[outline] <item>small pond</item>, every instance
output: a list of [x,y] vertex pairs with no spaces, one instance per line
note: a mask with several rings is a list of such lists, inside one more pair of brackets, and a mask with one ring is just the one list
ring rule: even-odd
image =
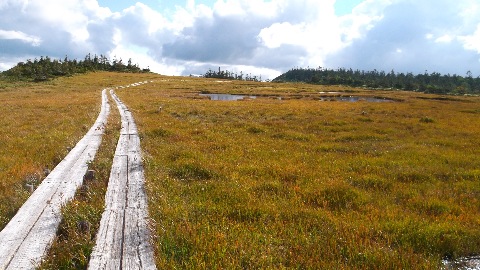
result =
[[334,101],[353,102],[363,101],[370,102],[394,102],[394,100],[390,99],[375,97],[369,97],[349,96],[339,96],[341,97],[335,96],[330,97],[328,96],[322,96],[320,100],[321,101]]
[[210,98],[210,100],[229,101],[241,100],[245,98],[255,99],[257,97],[255,96],[236,95],[228,94],[200,94],[200,96],[206,96]]

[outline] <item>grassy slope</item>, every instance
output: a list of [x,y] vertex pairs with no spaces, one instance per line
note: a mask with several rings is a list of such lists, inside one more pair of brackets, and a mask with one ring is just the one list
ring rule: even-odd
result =
[[[154,220],[158,268],[382,268],[437,268],[442,257],[480,253],[479,207],[480,175],[478,155],[480,100],[476,98],[449,100],[418,99],[436,96],[398,92],[368,92],[362,93],[394,97],[403,101],[394,103],[366,103],[322,102],[314,100],[327,88],[308,85],[232,82],[151,75],[96,73],[56,81],[52,83],[20,87],[14,90],[5,87],[0,94],[1,102],[16,104],[18,113],[36,115],[32,123],[17,117],[1,124],[12,123],[8,135],[0,140],[2,151],[1,174],[8,168],[22,165],[23,169],[1,175],[2,193],[0,199],[11,204],[9,210],[1,210],[0,217],[5,221],[27,196],[21,187],[27,177],[64,154],[64,149],[82,135],[96,117],[101,88],[154,79],[154,83],[116,91],[132,110],[142,136],[151,216]],[[101,210],[104,185],[90,187],[66,208],[66,216],[45,268],[69,268],[85,265]],[[106,182],[109,158],[113,153],[119,116],[115,116],[96,162],[102,184]],[[230,92],[265,95],[255,100],[231,102],[213,102],[197,96],[201,92]],[[39,141],[54,154],[35,156],[31,164],[27,158],[40,151],[29,149]],[[51,141],[41,129],[30,127],[36,122],[61,134]],[[85,234],[79,233],[75,222],[83,219],[92,223],[92,231]],[[6,148],[21,131],[25,133],[24,139],[14,141],[27,146]],[[43,100],[49,104],[39,111],[30,106]],[[15,115],[3,106],[1,114],[10,117]],[[50,114],[63,117],[56,124]],[[267,95],[282,96],[282,100]]]

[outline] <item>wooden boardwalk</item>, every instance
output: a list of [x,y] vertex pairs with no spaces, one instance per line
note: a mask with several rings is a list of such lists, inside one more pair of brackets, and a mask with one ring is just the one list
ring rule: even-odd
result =
[[150,232],[148,228],[148,216],[147,201],[144,186],[144,177],[140,141],[133,116],[111,89],[111,94],[116,103],[121,115],[121,132],[114,158],[107,191],[105,210],[102,216],[99,232],[97,234],[96,243],[89,264],[89,269],[156,269],[153,249],[150,243]]
[[43,181],[7,225],[0,233],[0,269],[33,269],[39,265],[55,237],[58,226],[61,220],[61,207],[68,201],[72,199],[78,187],[82,185],[84,176],[88,168],[88,163],[92,161],[100,145],[105,126],[110,110],[107,97],[106,90],[102,91],[102,105],[100,114],[92,127],[70,152]]

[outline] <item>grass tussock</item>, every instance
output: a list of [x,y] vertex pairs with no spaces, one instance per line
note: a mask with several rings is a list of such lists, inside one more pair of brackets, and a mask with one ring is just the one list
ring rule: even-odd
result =
[[214,177],[214,173],[211,171],[199,165],[195,164],[181,164],[183,165],[174,166],[169,173],[170,176],[177,179],[181,181],[209,180]]

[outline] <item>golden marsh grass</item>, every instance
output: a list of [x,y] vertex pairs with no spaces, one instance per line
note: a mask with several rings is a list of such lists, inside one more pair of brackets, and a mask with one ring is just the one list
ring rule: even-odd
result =
[[4,88],[0,93],[0,101],[2,105],[0,109],[0,123],[3,135],[0,140],[1,157],[0,164],[0,228],[3,228],[29,195],[23,186],[29,182],[37,186],[44,177],[44,168],[50,169],[64,158],[67,152],[67,147],[73,146],[76,142],[89,128],[99,111],[99,106],[98,90],[81,89],[77,88],[78,81],[70,79],[65,81],[60,80],[48,83],[36,84],[26,84],[19,86],[14,85]]
[[[294,84],[281,84],[234,82],[187,78],[159,77],[153,84],[116,91],[133,112],[143,137],[151,216],[156,222],[157,263],[159,268],[215,269],[234,268],[298,268],[311,269],[366,268],[371,269],[438,268],[442,258],[478,254],[480,250],[479,210],[480,166],[478,144],[480,140],[479,98],[443,97],[408,92],[385,92]],[[339,92],[343,94],[388,97],[398,101],[390,103],[319,101],[320,92]],[[256,95],[256,99],[221,102],[198,96],[199,92]]]
[[[480,99],[476,97],[443,97],[410,92],[367,90],[294,84],[235,82],[144,74],[94,73],[27,87],[3,91],[0,97],[18,106],[19,115],[35,109],[26,106],[40,101],[45,93],[35,93],[40,88],[49,92],[51,105],[35,114],[39,125],[54,126],[52,115],[65,117],[55,125],[65,125],[55,140],[49,141],[27,122],[17,119],[10,134],[25,132],[26,146],[45,140],[54,153],[46,157],[39,156],[28,166],[28,147],[6,149],[16,135],[1,140],[0,147],[9,151],[1,158],[14,160],[3,169],[26,163],[22,173],[10,174],[2,184],[11,190],[2,194],[1,200],[21,202],[13,187],[23,182],[26,176],[41,169],[84,133],[82,126],[90,126],[98,114],[101,88],[151,80],[148,84],[116,90],[119,96],[132,111],[141,134],[151,218],[155,220],[154,229],[158,268],[215,269],[288,269],[292,268],[309,269],[439,269],[442,257],[453,258],[480,253],[480,165],[478,144],[480,140]],[[79,195],[67,208],[60,232],[46,268],[68,268],[66,261],[74,259],[83,266],[91,248],[91,236],[60,237],[77,234],[76,220],[88,218],[94,228],[103,206],[102,199],[88,200]],[[93,166],[102,167],[102,184],[108,174],[108,155],[112,156],[118,118],[114,122]],[[324,95],[353,95],[388,97],[397,101],[392,103],[319,101]],[[198,93],[232,93],[258,96],[244,101],[210,101]],[[55,113],[66,104],[72,104],[63,114]],[[5,220],[12,213],[0,212]],[[54,262],[61,252],[65,259]],[[94,187],[99,193],[101,199],[102,187]],[[78,95],[78,100],[63,96]],[[30,98],[12,98],[22,94]],[[330,94],[320,92],[341,92]]]

